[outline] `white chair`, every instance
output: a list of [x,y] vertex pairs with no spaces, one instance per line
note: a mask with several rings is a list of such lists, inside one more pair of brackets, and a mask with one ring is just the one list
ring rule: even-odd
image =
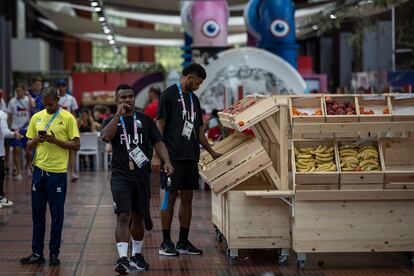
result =
[[100,167],[99,158],[99,143],[98,138],[99,140],[97,133],[80,133],[80,149],[77,153],[77,160],[76,167],[77,171],[79,171],[80,163],[80,155],[94,155],[95,157],[94,164],[96,172],[97,171],[98,171]]

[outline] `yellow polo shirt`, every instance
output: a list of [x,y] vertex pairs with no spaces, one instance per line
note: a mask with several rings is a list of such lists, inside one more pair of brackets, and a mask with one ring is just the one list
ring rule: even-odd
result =
[[[33,164],[43,170],[56,173],[62,173],[67,172],[69,150],[60,147],[54,144],[46,142],[40,142],[35,151],[35,159]],[[57,139],[64,141],[70,141],[79,136],[79,131],[76,119],[71,113],[61,108],[58,114],[54,119],[48,129],[46,134],[51,134],[51,130]],[[38,131],[44,130],[46,126],[51,119],[53,115],[47,113],[46,109],[43,110],[34,114],[30,121],[26,135],[30,139],[32,139],[38,135]]]

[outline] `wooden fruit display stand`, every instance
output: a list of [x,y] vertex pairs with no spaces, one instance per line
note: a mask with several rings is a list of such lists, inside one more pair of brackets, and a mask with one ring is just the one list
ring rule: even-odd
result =
[[[414,130],[414,112],[413,95],[395,95],[357,95],[338,96],[332,95],[322,96],[325,120],[321,122],[297,120],[295,115],[291,115],[292,144],[297,154],[291,153],[295,194],[292,230],[292,248],[297,253],[298,266],[304,267],[307,253],[329,252],[414,252],[414,158],[414,140],[412,134]],[[299,148],[320,145],[334,145],[336,171],[327,173],[309,172],[312,168],[301,166],[302,172],[296,172],[298,154],[302,154]],[[337,110],[345,101],[355,108],[356,114],[345,115]],[[302,138],[310,136],[314,138],[318,136],[323,137],[318,141]],[[396,108],[400,113],[394,114]],[[411,253],[412,264],[414,259]],[[336,110],[331,109],[334,105]]]
[[230,109],[218,114],[221,122],[226,126],[235,130],[233,134],[213,146],[214,150],[224,155],[214,161],[207,152],[201,152],[199,167],[200,174],[211,187],[212,193],[212,219],[217,231],[217,241],[225,240],[231,263],[237,258],[239,249],[279,249],[279,264],[286,264],[291,243],[289,206],[280,200],[268,199],[263,199],[261,193],[276,192],[282,197],[290,197],[293,193],[288,190],[288,167],[287,148],[280,146],[287,144],[287,120],[288,116],[287,105],[281,106],[277,103],[275,97],[251,96],[245,98]]
[[[217,230],[217,239],[225,238],[231,260],[237,256],[237,249],[252,248],[280,248],[279,264],[286,264],[289,247],[297,253],[297,266],[304,267],[307,253],[326,252],[414,252],[414,126],[414,96],[410,94],[390,94],[386,95],[328,95],[264,96],[246,97],[235,105],[219,114],[222,124],[235,130],[234,134],[215,145],[214,149],[224,155],[215,161],[206,152],[202,152],[199,167],[200,173],[212,189],[212,218]],[[251,129],[255,136],[243,134],[247,129]]]

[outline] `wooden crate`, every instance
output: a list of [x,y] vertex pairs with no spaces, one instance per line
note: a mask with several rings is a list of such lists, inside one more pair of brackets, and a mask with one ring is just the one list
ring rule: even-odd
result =
[[[343,171],[339,164],[340,174],[340,185],[355,185],[378,184],[384,184],[384,177],[383,158],[381,149],[379,144],[376,140],[374,141],[366,141],[359,144],[363,146],[368,145],[372,145],[378,149],[380,166],[381,171],[375,171],[371,172],[367,171]],[[359,142],[354,140],[347,140],[343,141],[337,141],[336,145],[338,154],[337,157],[337,163],[340,164],[339,154],[341,145],[348,145]],[[376,189],[372,185],[371,188]],[[349,189],[351,186],[348,186]]]
[[392,188],[396,189],[407,188],[414,188],[414,139],[381,139],[380,142],[383,154],[385,177],[384,181],[388,189]]
[[295,147],[299,148],[316,147],[320,145],[325,145],[330,147],[333,146],[335,147],[334,152],[334,161],[337,166],[337,172],[313,172],[309,173],[305,172],[298,172],[296,169],[296,158],[293,149],[291,154],[292,166],[293,180],[295,185],[321,185],[319,184],[328,185],[339,185],[339,175],[338,164],[335,158],[336,154],[336,148],[333,141],[325,140],[293,140],[292,149]]
[[[289,105],[290,115],[292,123],[321,123],[325,122],[325,117],[323,100],[322,96],[318,95],[312,95],[307,96],[289,96]],[[297,108],[298,111],[307,113],[310,115],[293,115],[293,108]],[[316,109],[320,109],[323,115],[312,115]]]
[[393,120],[396,121],[413,121],[414,119],[414,94],[411,93],[409,94],[390,95],[390,101],[391,103]]
[[246,181],[227,192],[222,195],[223,199],[223,223],[224,231],[222,231],[226,239],[229,249],[255,249],[278,248],[290,248],[291,239],[290,230],[290,213],[289,206],[280,199],[270,198],[265,198],[254,196],[247,196],[245,191],[259,191],[274,190],[274,187],[256,177],[252,177]]
[[[252,176],[262,171],[266,173],[268,180],[275,185],[280,185],[280,183],[276,183],[278,180],[275,174],[274,168],[272,166],[272,162],[268,155],[257,138],[250,137],[250,138],[231,148],[226,148],[227,143],[234,144],[228,140],[224,140],[218,143],[217,148],[222,148],[217,151],[224,154],[219,158],[214,160],[203,153],[199,163],[199,173],[211,187],[215,193],[222,193],[236,186]],[[241,134],[233,134],[237,136]]]
[[237,114],[232,114],[224,112],[219,112],[219,118],[223,125],[234,129],[241,132],[242,131],[253,126],[255,124],[275,113],[278,109],[275,99],[270,96],[263,96],[248,96],[242,99],[238,104],[244,105],[243,104],[254,99],[256,101],[254,104],[250,105],[244,110]]
[[401,200],[398,201],[296,201],[295,208],[295,219],[292,228],[293,249],[298,253],[329,252],[384,252],[389,251],[393,252],[414,250],[414,225],[413,221],[414,213],[414,200]]
[[307,184],[303,185],[295,185],[295,190],[299,191],[302,190],[338,190],[340,189],[340,185],[338,184],[314,184]]
[[326,122],[329,123],[343,123],[356,122],[360,121],[358,115],[332,115],[328,115],[327,108],[326,99],[327,97],[331,97],[334,102],[335,100],[338,104],[342,104],[346,102],[350,102],[354,104],[357,114],[358,114],[358,104],[355,97],[354,96],[344,95],[325,95],[324,98],[324,114],[326,114]]
[[[356,98],[359,108],[357,112],[359,116],[359,120],[362,122],[388,122],[392,120],[392,113],[391,115],[392,109],[390,99],[384,95],[361,95]],[[364,108],[366,112],[370,110],[374,111],[374,114],[370,115],[365,114],[361,114],[361,108]],[[384,109],[388,109],[389,114],[383,114]]]

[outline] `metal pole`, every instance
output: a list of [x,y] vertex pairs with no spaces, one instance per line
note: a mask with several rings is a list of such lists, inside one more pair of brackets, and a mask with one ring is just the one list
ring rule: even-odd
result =
[[391,10],[392,20],[392,71],[395,71],[396,69],[396,64],[395,55],[396,51],[395,38],[395,10],[394,5]]

